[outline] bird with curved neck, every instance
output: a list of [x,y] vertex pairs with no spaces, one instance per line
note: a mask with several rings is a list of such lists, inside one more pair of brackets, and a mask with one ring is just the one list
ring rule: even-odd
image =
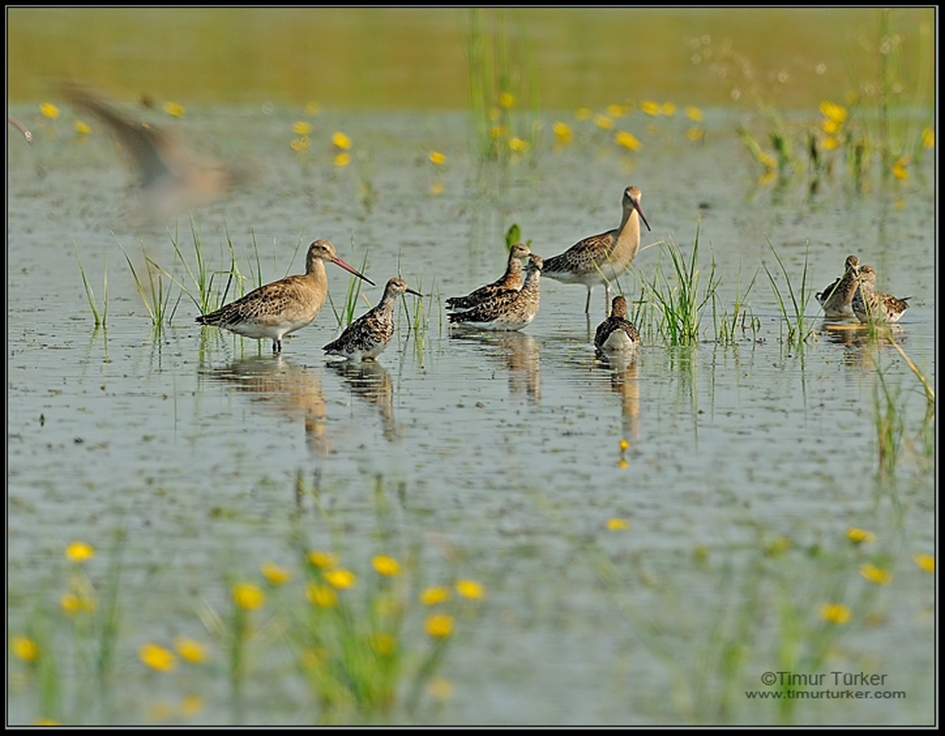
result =
[[605,287],[606,304],[610,304],[610,281],[624,272],[633,261],[639,249],[641,232],[641,221],[651,230],[640,205],[642,193],[638,187],[630,186],[624,190],[622,202],[623,213],[620,225],[615,229],[582,239],[563,253],[545,260],[543,275],[564,283],[576,283],[586,285],[587,291],[585,313],[589,314],[591,292],[594,286],[603,283]]
[[843,319],[856,317],[852,308],[852,300],[857,287],[859,261],[856,255],[850,255],[846,258],[844,274],[821,292],[816,293],[815,297],[822,307],[826,318],[831,319]]
[[625,297],[619,295],[613,298],[611,315],[607,318],[597,327],[595,335],[595,346],[600,353],[607,354],[619,353],[628,354],[635,350],[639,343],[639,335],[637,329],[633,323],[627,319],[627,303]]
[[196,322],[200,324],[221,327],[240,335],[256,339],[271,338],[273,353],[280,353],[282,349],[282,338],[308,325],[315,320],[323,305],[327,294],[327,278],[324,261],[335,264],[373,286],[374,282],[343,261],[329,241],[320,239],[311,243],[307,252],[305,274],[289,276],[280,280],[264,285],[211,313],[197,317]]
[[517,290],[521,288],[524,280],[522,260],[530,255],[530,250],[528,246],[521,242],[514,243],[509,252],[507,268],[503,276],[491,283],[478,288],[465,296],[451,297],[446,300],[446,307],[451,310],[460,310],[469,309],[482,303],[503,290]]
[[396,299],[406,293],[422,297],[420,293],[410,288],[403,279],[394,277],[387,282],[382,298],[378,304],[349,325],[336,340],[324,346],[323,350],[328,354],[342,357],[355,362],[375,359],[388,345],[392,338],[394,330],[393,313]]
[[523,285],[520,290],[509,289],[499,292],[486,301],[466,311],[454,312],[449,315],[450,323],[483,330],[508,331],[520,330],[531,323],[537,314],[540,300],[540,278],[543,268],[543,259],[531,253]]
[[907,302],[910,297],[898,298],[890,294],[878,293],[875,286],[876,280],[875,269],[869,265],[861,265],[859,269],[859,279],[857,288],[852,300],[852,308],[858,320],[863,323],[876,322],[894,323],[898,321],[909,306]]

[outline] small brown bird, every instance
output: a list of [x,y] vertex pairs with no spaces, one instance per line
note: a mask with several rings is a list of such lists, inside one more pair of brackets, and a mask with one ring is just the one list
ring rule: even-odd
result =
[[460,312],[454,312],[449,315],[449,322],[482,330],[505,331],[519,330],[531,323],[537,314],[540,300],[540,278],[543,266],[543,260],[535,254],[530,254],[524,284],[519,290],[507,289],[497,293],[487,300],[468,310]]
[[498,280],[478,288],[466,296],[451,297],[446,300],[446,307],[451,310],[464,310],[477,306],[503,290],[517,290],[521,288],[524,280],[522,260],[530,255],[530,248],[522,242],[517,242],[510,248],[506,272]]
[[125,115],[84,87],[74,82],[68,81],[61,84],[61,92],[73,106],[94,116],[106,126],[138,175],[136,212],[147,219],[157,220],[173,216],[188,209],[213,202],[228,194],[233,187],[248,180],[248,174],[192,151],[177,137],[160,128]]
[[606,302],[610,304],[610,290],[609,281],[624,272],[634,260],[640,246],[641,220],[651,230],[640,205],[642,193],[638,187],[630,186],[625,189],[622,202],[623,213],[621,222],[618,228],[582,239],[563,253],[546,260],[542,274],[563,283],[579,283],[585,285],[588,291],[585,311],[588,315],[591,292],[594,286],[603,283],[606,291]]
[[816,293],[815,297],[822,307],[826,318],[832,319],[855,318],[852,306],[852,300],[857,287],[859,262],[857,256],[849,255],[845,261],[845,269],[844,274],[821,292]]
[[859,269],[859,279],[858,286],[852,300],[852,308],[859,321],[864,323],[873,322],[881,322],[894,323],[898,321],[909,306],[907,302],[910,297],[900,299],[890,294],[877,293],[875,289],[876,275],[874,268],[869,265],[861,265]]
[[635,350],[639,343],[639,334],[634,324],[627,319],[627,303],[625,297],[619,295],[613,298],[611,315],[597,327],[595,335],[595,346],[600,353],[607,354],[628,354]]
[[387,282],[381,301],[373,308],[349,325],[336,340],[324,346],[323,350],[328,354],[342,357],[355,362],[375,359],[388,345],[393,335],[394,330],[393,313],[396,300],[406,292],[421,297],[420,293],[408,287],[405,281],[395,277]]
[[258,339],[271,338],[273,353],[281,353],[283,337],[304,327],[314,321],[322,307],[327,294],[327,277],[323,261],[331,262],[373,285],[372,281],[343,261],[337,254],[333,245],[326,240],[317,240],[310,244],[307,254],[305,275],[295,275],[264,285],[211,313],[197,317],[196,322],[203,325],[217,326],[247,337]]

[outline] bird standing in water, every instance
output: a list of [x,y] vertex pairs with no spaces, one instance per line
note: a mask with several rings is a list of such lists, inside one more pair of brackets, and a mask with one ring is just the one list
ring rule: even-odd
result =
[[304,327],[314,321],[321,309],[327,294],[327,277],[324,265],[325,261],[333,263],[373,285],[372,281],[339,258],[334,247],[328,240],[317,240],[310,244],[307,254],[305,275],[295,275],[264,285],[211,313],[197,317],[196,322],[200,324],[221,327],[240,335],[257,339],[271,338],[273,353],[281,353],[283,337]]
[[909,306],[907,302],[910,297],[900,299],[890,294],[878,293],[875,288],[876,276],[874,268],[869,265],[859,266],[859,277],[858,286],[852,300],[852,308],[859,321],[864,323],[873,322],[881,322],[894,323],[898,321]]
[[522,260],[530,255],[530,249],[525,243],[517,242],[510,248],[506,272],[498,280],[478,288],[466,296],[451,297],[446,300],[446,307],[451,310],[463,310],[472,308],[485,301],[499,292],[507,290],[517,290],[521,288],[524,281]]
[[816,293],[815,297],[822,307],[826,318],[833,319],[854,318],[855,314],[852,308],[852,300],[857,287],[859,262],[857,256],[849,255],[845,261],[845,269],[844,274],[821,292]]
[[534,254],[530,254],[524,282],[520,290],[508,289],[497,293],[487,300],[466,311],[450,313],[448,320],[452,323],[484,330],[505,331],[519,330],[531,323],[537,314],[540,300],[540,278],[543,267],[543,259]]
[[387,282],[382,298],[376,306],[350,324],[336,340],[324,346],[323,350],[328,354],[342,357],[355,362],[375,359],[388,345],[393,335],[394,330],[393,313],[396,300],[406,292],[421,297],[420,293],[408,287],[404,280],[394,277]]
[[629,354],[635,350],[639,343],[639,334],[634,324],[627,319],[627,303],[625,297],[619,295],[613,298],[611,315],[607,318],[597,327],[595,335],[595,348],[604,355],[617,353]]
[[621,223],[618,228],[582,239],[563,253],[545,260],[543,275],[564,283],[578,283],[586,286],[588,294],[584,313],[588,314],[592,288],[601,283],[605,284],[606,304],[610,305],[610,290],[609,281],[623,273],[633,261],[639,249],[641,232],[640,220],[651,230],[640,205],[642,194],[640,189],[631,185],[624,190],[622,204],[623,211]]

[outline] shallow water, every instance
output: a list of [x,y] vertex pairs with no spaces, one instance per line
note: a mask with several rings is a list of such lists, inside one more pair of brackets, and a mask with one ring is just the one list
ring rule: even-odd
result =
[[[638,154],[623,154],[594,137],[505,166],[482,165],[468,154],[467,117],[458,113],[322,113],[318,128],[350,134],[363,167],[334,168],[330,146],[315,147],[304,166],[288,147],[297,110],[216,109],[177,128],[228,157],[264,163],[258,185],[195,215],[209,261],[226,270],[228,233],[244,274],[255,274],[257,254],[263,282],[301,271],[306,243],[323,237],[380,285],[397,272],[423,293],[424,331],[412,332],[415,299],[399,305],[397,336],[375,366],[327,364],[320,351],[339,331],[328,303],[314,324],[284,340],[283,355],[272,357],[267,344],[197,328],[193,303],[181,298],[170,324],[155,331],[118,244],[141,270],[146,255],[184,280],[166,229],[135,226],[123,213],[125,176],[104,136],[79,143],[67,126],[40,128],[34,148],[10,140],[8,238],[8,562],[11,630],[29,616],[33,589],[54,603],[62,586],[62,549],[77,538],[107,549],[114,530],[124,527],[122,598],[135,613],[123,622],[118,668],[135,672],[137,646],[181,633],[202,636],[195,610],[201,599],[222,604],[226,577],[256,579],[265,559],[292,566],[291,521],[298,516],[318,546],[331,546],[328,525],[340,530],[343,556],[358,565],[384,546],[383,526],[392,524],[396,548],[420,543],[430,570],[457,569],[485,585],[489,595],[458,637],[442,672],[454,685],[453,697],[421,719],[443,723],[776,723],[778,711],[743,697],[764,671],[788,668],[779,655],[785,599],[814,630],[818,605],[836,596],[864,603],[818,670],[883,672],[907,700],[804,702],[793,711],[797,723],[928,723],[935,703],[933,585],[911,556],[934,551],[934,464],[907,450],[894,480],[879,483],[874,410],[879,373],[898,395],[910,436],[920,427],[926,406],[917,379],[893,348],[850,331],[824,332],[812,297],[805,310],[818,333],[801,351],[785,343],[786,329],[761,264],[779,274],[769,240],[798,285],[807,258],[812,291],[836,278],[848,252],[876,265],[883,290],[914,297],[896,338],[918,367],[935,384],[935,199],[931,156],[901,186],[857,196],[838,178],[812,198],[805,186],[755,188],[755,173],[723,110],[707,110],[705,143],[689,144],[681,121],[661,121]],[[586,235],[616,226],[623,187],[640,185],[649,224],[642,245],[675,240],[688,256],[699,227],[701,268],[715,262],[721,307],[728,310],[757,272],[747,302],[758,324],[729,345],[718,344],[708,311],[701,342],[685,349],[650,334],[633,364],[614,368],[595,359],[591,338],[605,303],[595,289],[590,320],[583,313],[585,289],[544,280],[540,314],[526,330],[508,335],[449,334],[439,301],[496,278],[504,266],[504,232],[516,222],[535,253],[552,256]],[[755,611],[732,706],[720,713],[719,634],[752,599]],[[895,582],[871,588],[843,558],[849,526],[870,529]],[[248,719],[290,724],[304,720],[305,697],[288,688],[276,706],[260,693],[248,698]],[[108,273],[107,330],[95,329],[78,269],[76,251],[98,299]],[[210,692],[203,712],[188,722],[227,723],[233,718],[223,693]],[[633,271],[647,280],[669,257],[657,246],[641,250]],[[331,300],[343,304],[349,276],[328,265]],[[783,563],[764,561],[764,545],[782,536],[792,543]],[[29,723],[37,714],[14,695],[9,719]],[[149,721],[145,704],[120,711],[114,722]],[[192,260],[191,224],[179,219],[181,250]],[[317,500],[294,493],[298,475],[317,488]],[[431,147],[448,154],[442,172],[426,160]],[[609,518],[627,519],[629,531],[608,531]],[[147,695],[172,697],[173,688],[162,681]],[[640,293],[633,276],[621,282],[629,295]],[[751,571],[770,563],[753,588]],[[797,644],[798,669],[810,653]],[[381,287],[362,292],[374,304]]]

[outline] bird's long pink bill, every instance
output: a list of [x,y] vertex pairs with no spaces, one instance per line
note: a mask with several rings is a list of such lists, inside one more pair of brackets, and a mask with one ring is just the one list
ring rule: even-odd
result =
[[633,205],[635,209],[639,215],[641,219],[646,226],[649,231],[652,231],[652,229],[649,225],[644,215],[641,207],[638,202],[634,201]]
[[352,274],[364,280],[373,286],[377,284],[346,263],[339,257],[332,258],[331,262],[346,270]]

